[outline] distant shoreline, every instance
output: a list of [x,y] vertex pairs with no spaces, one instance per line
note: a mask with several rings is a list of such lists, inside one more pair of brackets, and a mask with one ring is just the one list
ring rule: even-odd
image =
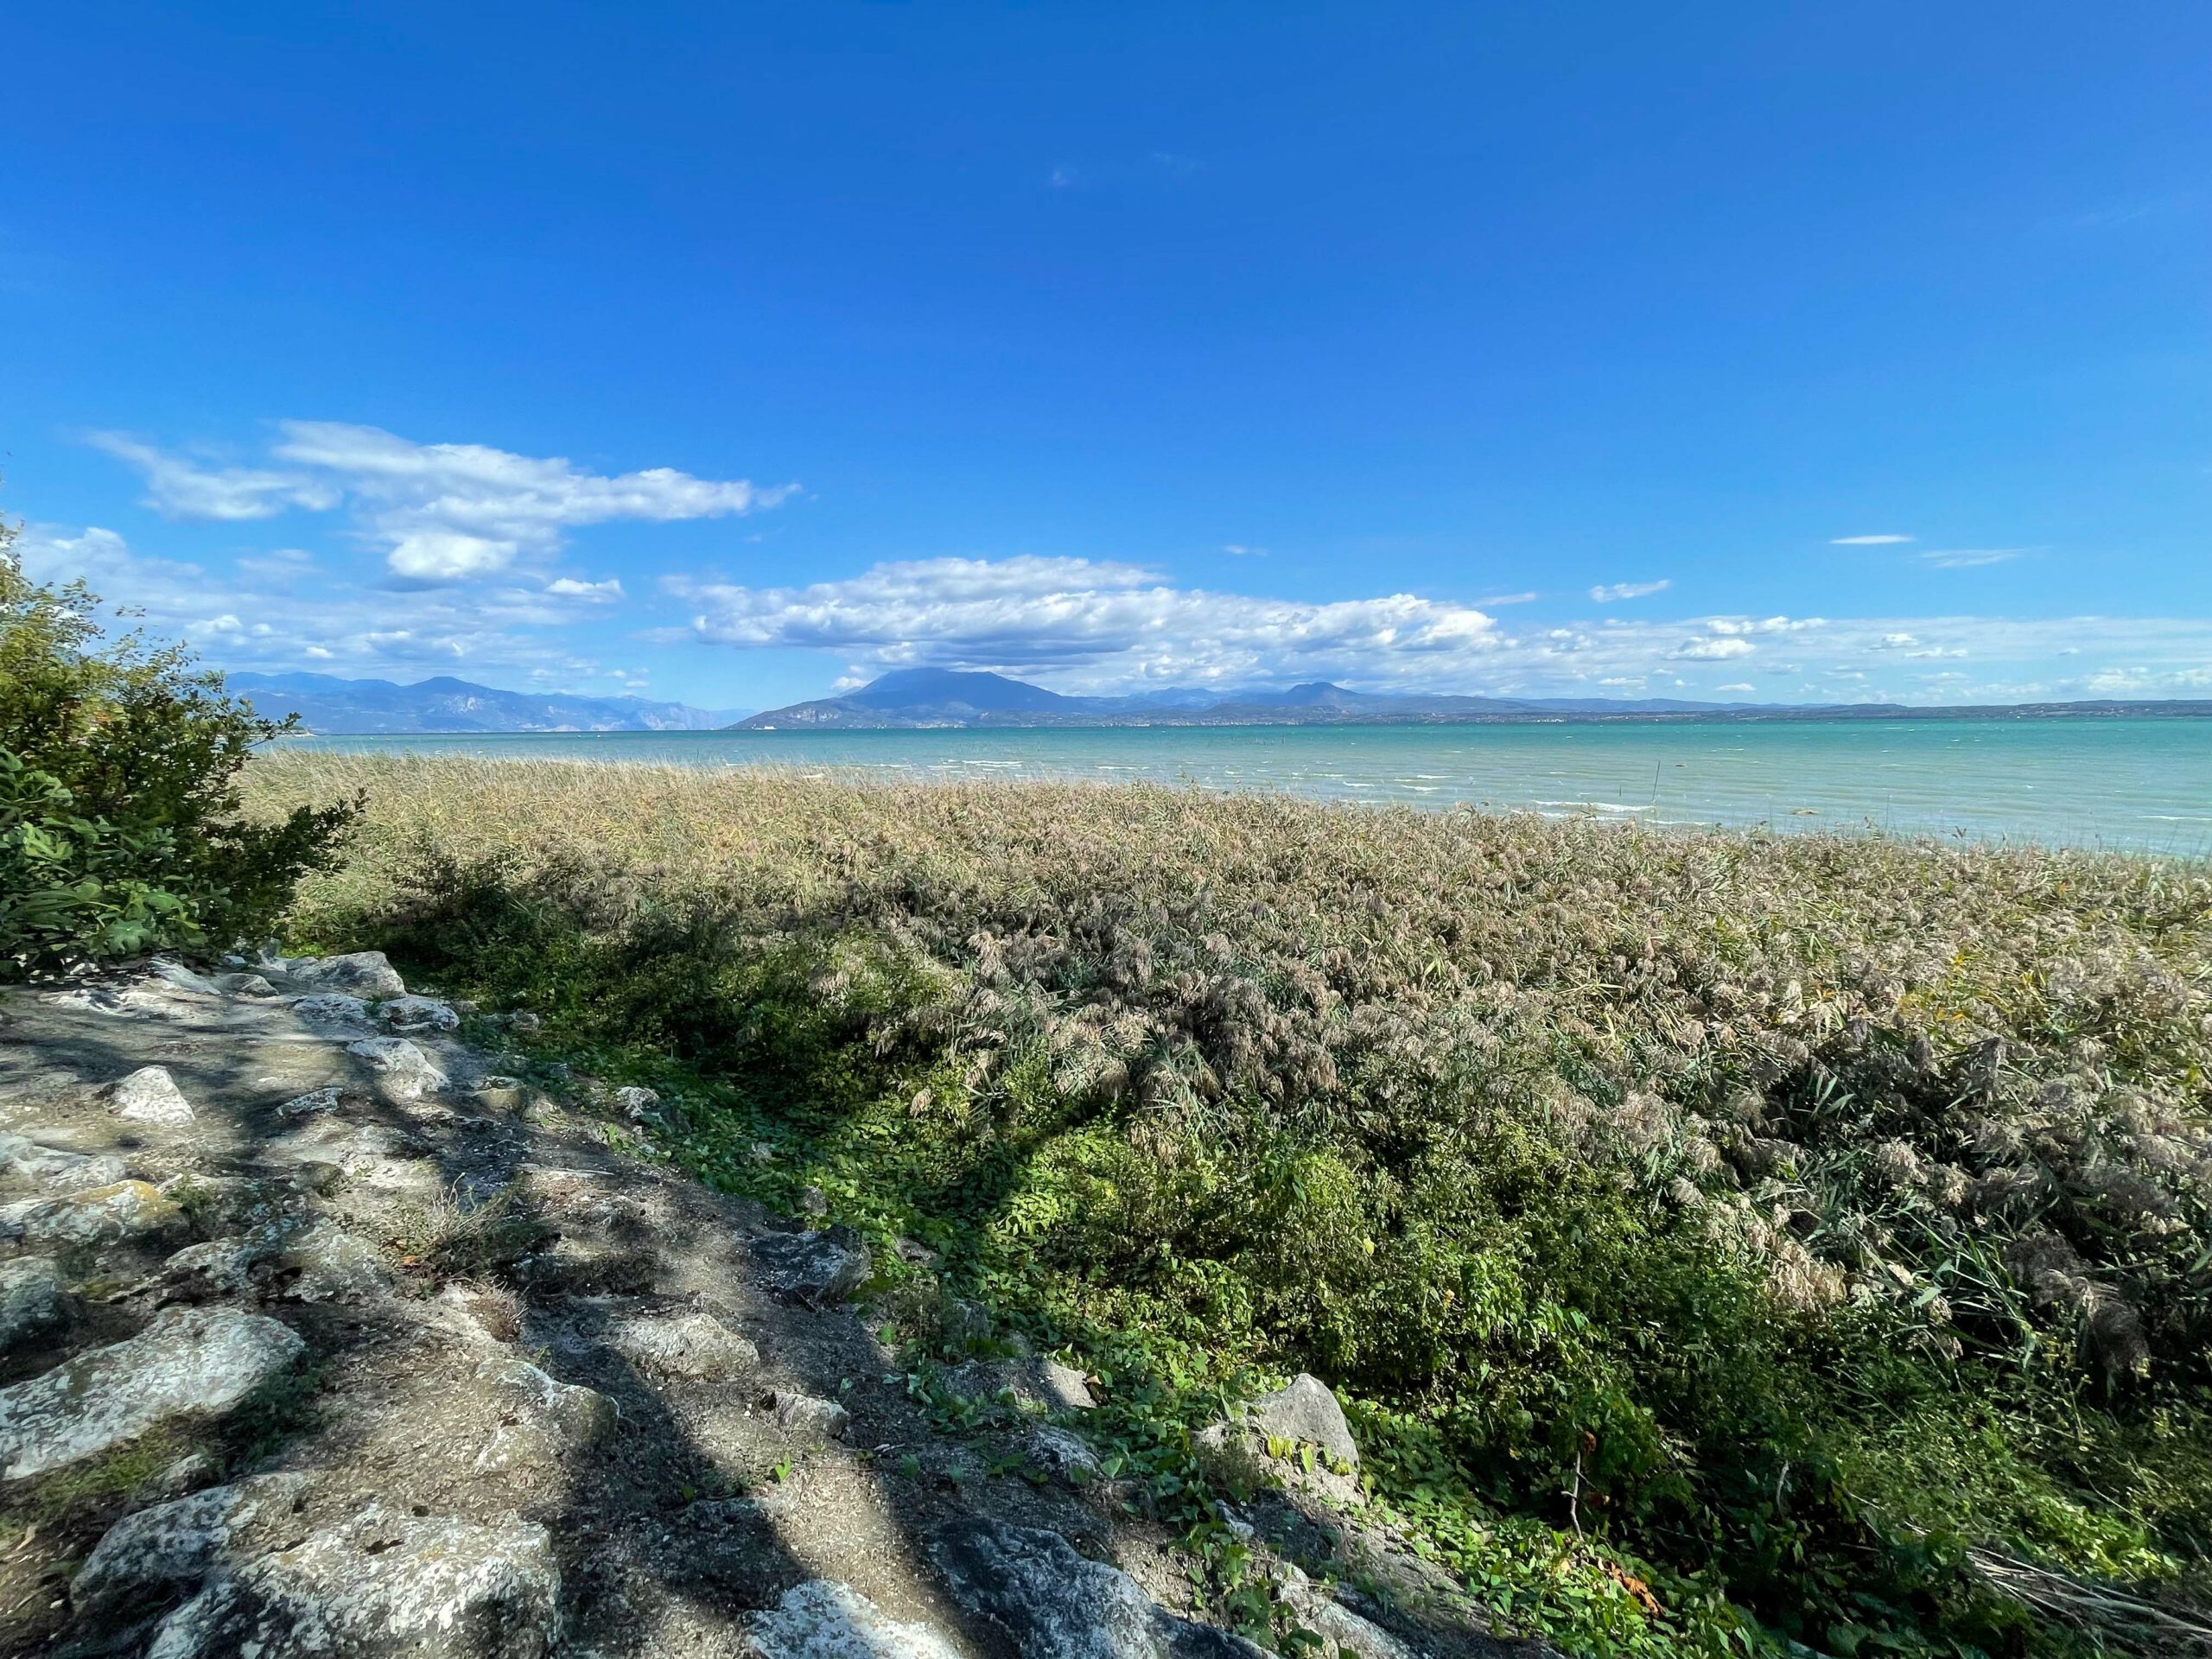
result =
[[1956,706],[1863,705],[1749,708],[1738,710],[1347,711],[1337,714],[1243,708],[1230,718],[1210,710],[1179,715],[1167,710],[1118,715],[982,715],[963,719],[792,721],[691,728],[421,727],[372,731],[299,729],[276,740],[378,737],[571,737],[581,736],[697,737],[912,732],[1142,729],[1455,727],[1460,726],[1652,725],[1682,726],[1790,722],[2009,721],[2212,719],[2212,699],[2133,702],[2103,702]]

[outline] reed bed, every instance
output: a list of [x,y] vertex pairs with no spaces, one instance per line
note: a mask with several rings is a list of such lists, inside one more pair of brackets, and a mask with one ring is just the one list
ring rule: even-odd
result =
[[[1158,1376],[1169,1415],[1250,1367],[1315,1370],[1354,1397],[1378,1501],[1464,1572],[1511,1624],[1610,1652],[1714,1650],[1774,1630],[1825,1651],[2097,1651],[2201,1626],[2212,1506],[2206,1390],[2212,1386],[2212,870],[2196,861],[1878,837],[1672,832],[1459,810],[1423,813],[1143,785],[883,784],[849,776],[289,753],[264,757],[249,778],[257,812],[364,791],[368,817],[344,861],[305,885],[293,921],[303,940],[391,946],[451,982],[540,1009],[553,1036],[687,1096],[670,1141],[700,1173],[733,1185],[820,1185],[855,1224],[931,1238],[956,1276],[1045,1335]],[[2046,1617],[2057,1605],[2129,1609],[2132,1623]]]

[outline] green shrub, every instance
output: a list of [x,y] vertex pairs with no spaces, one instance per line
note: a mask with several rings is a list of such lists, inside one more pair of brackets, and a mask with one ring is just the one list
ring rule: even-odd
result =
[[265,929],[288,900],[300,874],[327,863],[360,808],[358,802],[300,806],[274,819],[249,823],[239,818],[238,776],[256,746],[286,728],[224,692],[219,675],[196,671],[181,648],[154,645],[135,632],[110,639],[98,622],[99,600],[79,582],[60,588],[30,581],[11,551],[15,529],[0,522],[0,980],[78,962],[119,958],[163,947],[218,948]]

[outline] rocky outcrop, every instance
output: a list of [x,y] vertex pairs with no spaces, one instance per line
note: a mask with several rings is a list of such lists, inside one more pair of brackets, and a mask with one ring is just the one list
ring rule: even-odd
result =
[[822,1230],[766,1234],[752,1242],[751,1255],[766,1284],[779,1296],[812,1306],[826,1306],[846,1300],[872,1276],[873,1268],[868,1250],[849,1230],[834,1227]]
[[186,1224],[182,1211],[148,1182],[128,1179],[48,1199],[22,1201],[0,1206],[0,1241],[35,1249],[91,1249],[110,1245],[151,1246],[181,1232]]
[[1283,1388],[1250,1401],[1244,1419],[1261,1436],[1315,1446],[1335,1461],[1356,1471],[1358,1465],[1358,1451],[1340,1404],[1328,1386],[1309,1374],[1300,1373]]
[[293,1548],[267,1555],[220,1578],[163,1621],[149,1650],[149,1659],[540,1659],[560,1627],[560,1575],[545,1529],[518,1521],[487,1526],[448,1517],[421,1517],[379,1505],[350,1522],[316,1532]]
[[305,1347],[297,1334],[271,1319],[228,1309],[173,1308],[162,1313],[139,1336],[80,1356],[40,1376],[0,1390],[0,1480],[18,1481],[103,1456],[155,1430],[217,1420],[289,1368]]
[[272,965],[297,985],[368,999],[398,998],[407,994],[402,977],[382,952],[363,951],[317,958],[277,959]]
[[63,1287],[55,1262],[48,1257],[24,1257],[0,1264],[0,1357],[50,1338],[71,1323],[76,1300]]
[[80,1617],[96,1624],[123,1622],[183,1598],[233,1559],[243,1559],[283,1544],[308,1482],[297,1474],[275,1474],[217,1487],[144,1510],[125,1518],[105,1535],[70,1584],[71,1598]]
[[868,1599],[842,1583],[818,1579],[807,1581],[785,1592],[772,1610],[752,1617],[747,1627],[747,1647],[758,1659],[961,1659],[960,1652],[925,1625],[895,1622]]
[[930,1550],[959,1604],[1000,1629],[1020,1659],[1257,1659],[1263,1650],[1243,1637],[1177,1617],[1155,1604],[1128,1574],[1105,1563],[1086,1560],[1058,1533],[972,1517],[948,1524],[934,1538]]
[[741,1377],[757,1370],[762,1360],[757,1346],[708,1313],[694,1312],[672,1313],[641,1313],[617,1315],[607,1326],[601,1338],[607,1346],[643,1370],[660,1376],[700,1379]]

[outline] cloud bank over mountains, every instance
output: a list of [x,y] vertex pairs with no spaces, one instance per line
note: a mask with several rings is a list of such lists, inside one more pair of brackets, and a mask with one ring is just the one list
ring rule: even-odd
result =
[[[1139,560],[1037,556],[891,558],[817,579],[792,556],[745,558],[800,577],[759,582],[670,563],[645,528],[617,569],[571,564],[580,531],[749,518],[790,502],[798,486],[700,477],[664,466],[614,474],[479,444],[417,442],[369,425],[285,420],[251,453],[171,449],[112,431],[86,440],[140,475],[143,504],[166,522],[219,527],[232,543],[221,556],[191,558],[136,549],[115,529],[31,524],[19,550],[40,577],[79,577],[226,667],[375,674],[429,669],[575,690],[645,690],[656,652],[728,653],[713,674],[722,702],[757,702],[742,652],[817,661],[823,686],[911,665],[1001,671],[1076,694],[1332,680],[1364,690],[1521,695],[1741,696],[1758,701],[1985,702],[2064,696],[2212,696],[2212,623],[2193,619],[1893,614],[1847,618],[1663,613],[1674,580],[1649,575],[1552,594],[1510,593],[1475,600],[1385,590],[1324,598],[1219,590]],[[1837,558],[1891,559],[1901,569],[1976,569],[2023,556],[2024,549],[1918,549],[1912,536],[1887,531],[1827,537]],[[1250,587],[1268,581],[1278,561],[1238,561]],[[1592,605],[1628,605],[1625,615],[1577,615]]]

